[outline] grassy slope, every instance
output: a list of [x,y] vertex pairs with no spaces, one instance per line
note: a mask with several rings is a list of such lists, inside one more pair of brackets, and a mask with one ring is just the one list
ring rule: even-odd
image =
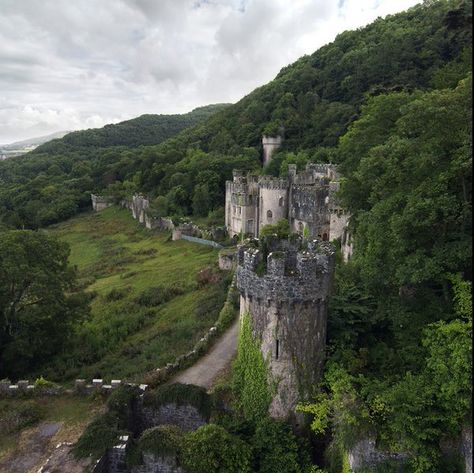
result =
[[[171,361],[178,355],[190,349],[206,329],[210,327],[216,318],[222,302],[223,284],[210,284],[199,288],[196,282],[196,275],[202,268],[216,265],[217,250],[183,241],[171,242],[167,233],[155,234],[145,229],[132,219],[130,213],[124,209],[110,208],[102,212],[84,214],[58,225],[51,227],[49,231],[71,246],[70,262],[78,267],[81,282],[86,289],[97,294],[92,303],[92,317],[82,328],[84,346],[78,348],[84,364],[80,369],[65,369],[60,377],[71,378],[75,376],[136,379],[146,371]],[[139,295],[151,288],[166,288],[177,284],[185,292],[162,304],[144,306],[136,302]],[[55,377],[53,373],[46,373],[51,378]]]

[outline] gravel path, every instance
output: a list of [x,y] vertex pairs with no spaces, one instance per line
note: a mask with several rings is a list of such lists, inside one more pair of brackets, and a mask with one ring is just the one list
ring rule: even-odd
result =
[[192,384],[209,389],[220,373],[225,370],[234,358],[237,352],[237,342],[239,326],[239,320],[237,320],[213,346],[209,352],[192,366],[171,379],[171,382],[178,382],[184,384]]

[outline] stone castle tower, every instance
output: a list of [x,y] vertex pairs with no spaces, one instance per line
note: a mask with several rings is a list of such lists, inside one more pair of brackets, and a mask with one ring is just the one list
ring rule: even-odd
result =
[[282,145],[283,139],[281,135],[275,136],[265,136],[265,134],[262,138],[263,154],[263,167],[267,166],[271,160],[272,156],[277,149]]
[[[249,313],[254,335],[260,341],[262,354],[269,364],[270,385],[277,385],[270,407],[270,415],[276,418],[289,418],[295,420],[294,408],[298,402],[310,398],[312,388],[320,379],[323,367],[326,336],[327,308],[335,262],[333,245],[327,242],[310,241],[307,245],[307,249],[302,249],[302,242],[299,237],[296,242],[280,241],[270,243],[271,250],[266,257],[256,245],[240,246],[238,252],[237,285],[240,295],[240,314]],[[262,273],[262,265],[267,268]]]

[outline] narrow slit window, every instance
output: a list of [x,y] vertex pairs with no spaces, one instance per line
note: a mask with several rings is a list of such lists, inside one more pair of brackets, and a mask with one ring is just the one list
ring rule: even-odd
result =
[[279,358],[280,352],[280,343],[278,339],[276,340],[275,349],[275,357],[278,361]]

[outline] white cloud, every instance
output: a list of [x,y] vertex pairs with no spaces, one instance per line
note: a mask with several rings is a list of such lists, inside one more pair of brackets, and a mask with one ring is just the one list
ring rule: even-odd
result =
[[234,102],[258,86],[270,81],[282,67],[332,40],[340,32],[362,26],[378,17],[408,8],[420,0],[244,0],[78,0],[72,2],[50,0],[0,0],[0,91],[0,144],[60,130],[93,127],[130,118],[145,113],[182,113],[201,105],[218,102]]

